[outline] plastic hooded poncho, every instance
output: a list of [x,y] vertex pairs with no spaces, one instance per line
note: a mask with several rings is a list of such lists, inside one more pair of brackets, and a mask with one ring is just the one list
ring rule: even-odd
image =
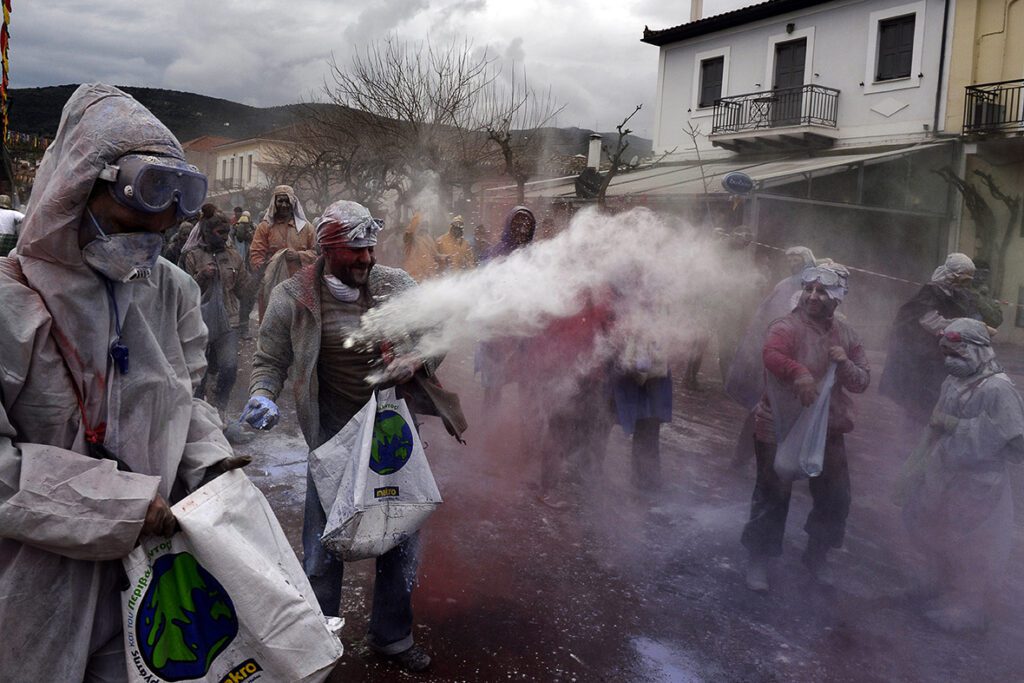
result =
[[488,252],[484,259],[485,260],[506,256],[522,246],[515,239],[512,233],[512,223],[514,218],[519,214],[527,215],[531,223],[529,238],[527,242],[532,242],[534,237],[536,226],[536,220],[534,214],[529,208],[520,205],[512,208],[508,213],[505,218],[503,230],[499,240]]
[[[120,559],[131,551],[141,530],[148,505],[158,492],[172,504],[201,483],[208,467],[232,455],[213,408],[191,396],[205,369],[206,329],[201,318],[198,286],[182,271],[161,258],[149,279],[114,286],[124,343],[130,350],[130,371],[123,375],[109,366],[108,351],[114,336],[113,310],[101,276],[83,263],[77,236],[87,199],[103,166],[132,151],[184,159],[182,149],[171,133],[147,110],[119,89],[103,85],[82,85],[66,103],[58,131],[38,170],[17,259],[0,259],[0,617],[5,646],[0,651],[0,681],[82,681],[102,669],[116,680],[125,676],[120,609]],[[104,445],[132,470],[119,472],[113,461],[88,457],[82,411],[95,431],[105,422]],[[80,409],[71,381],[81,388],[83,404]]]
[[983,593],[994,585],[1005,567],[1013,542],[1014,515],[1007,463],[1024,461],[1024,403],[1013,383],[997,363],[986,326],[980,321],[962,318],[952,321],[945,329],[944,337],[962,340],[957,349],[973,372],[965,376],[949,375],[944,382],[928,428],[917,450],[906,464],[899,498],[904,502],[904,520],[911,537],[933,557],[940,557],[956,587],[962,594]]
[[931,281],[922,286],[919,291],[898,310],[889,336],[885,368],[879,384],[879,392],[905,409],[912,418],[921,423],[926,421],[940,393],[946,374],[943,356],[936,342],[936,335],[948,321],[958,318],[979,318],[976,300],[967,287],[955,284],[958,275],[973,275],[975,268],[972,260],[963,254],[953,253],[934,271]]
[[952,253],[947,256],[946,262],[936,268],[931,277],[931,282],[941,285],[947,286],[953,284],[957,277],[965,275],[973,276],[976,270],[975,264],[971,258],[961,253]]
[[[748,410],[753,410],[762,397],[764,389],[764,365],[761,357],[767,329],[771,323],[791,312],[795,308],[794,297],[802,290],[801,273],[797,272],[779,282],[756,310],[738,347],[724,384],[725,391],[729,397]],[[815,267],[815,257],[809,248],[797,246],[786,250],[786,256],[801,256],[804,261],[804,268]]]
[[437,274],[438,262],[439,257],[434,239],[428,233],[420,231],[422,216],[417,212],[412,218],[403,235],[404,245],[404,255],[402,267],[415,281],[421,282]]

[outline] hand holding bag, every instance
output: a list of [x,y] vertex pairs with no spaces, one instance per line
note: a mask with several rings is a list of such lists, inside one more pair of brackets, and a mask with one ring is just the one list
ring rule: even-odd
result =
[[397,399],[394,388],[379,390],[342,430],[310,455],[311,473],[327,517],[326,527],[321,540],[325,548],[347,561],[379,556],[398,545],[418,530],[442,500],[432,474],[411,414],[404,400]]
[[212,683],[249,680],[316,682],[325,680],[343,653],[341,643],[328,627],[305,575],[266,499],[241,470],[230,470],[171,507],[182,529],[168,539],[150,537],[123,561],[130,587],[121,594],[128,675],[130,681],[199,681]]

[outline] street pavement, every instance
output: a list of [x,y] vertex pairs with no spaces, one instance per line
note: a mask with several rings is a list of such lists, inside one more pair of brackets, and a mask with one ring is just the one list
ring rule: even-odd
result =
[[[884,359],[872,353],[872,389],[858,399],[857,427],[847,440],[854,498],[845,546],[832,554],[836,577],[834,590],[813,586],[798,558],[806,539],[801,527],[811,504],[805,483],[795,485],[784,555],[773,567],[770,594],[752,594],[743,584],[745,553],[738,542],[753,485],[753,461],[734,458],[736,438],[745,415],[723,395],[713,358],[706,361],[699,391],[684,390],[677,381],[673,423],[662,428],[662,492],[638,491],[630,484],[629,441],[614,428],[602,471],[579,471],[565,493],[574,505],[554,511],[536,501],[540,462],[534,425],[520,425],[515,389],[507,390],[497,415],[481,414],[481,392],[473,381],[471,349],[451,353],[439,373],[447,386],[459,391],[471,425],[464,446],[453,441],[435,418],[426,418],[421,432],[444,502],[423,530],[423,554],[414,601],[416,639],[435,659],[427,675],[401,674],[379,660],[363,643],[372,592],[373,561],[349,564],[343,594],[345,655],[330,681],[512,681],[1012,681],[1024,679],[1024,583],[1018,570],[1024,558],[1020,520],[1006,585],[987,634],[953,637],[932,629],[904,593],[915,562],[890,497],[895,479],[916,435],[905,433],[896,407],[874,391]],[[306,451],[297,427],[289,387],[281,425],[238,451],[255,457],[247,472],[269,498],[299,556]],[[254,343],[246,341],[242,350],[243,368],[232,406],[240,412]],[[1004,354],[1014,373],[1024,371],[1024,353]],[[1014,472],[1015,491],[1022,492],[1020,473]]]

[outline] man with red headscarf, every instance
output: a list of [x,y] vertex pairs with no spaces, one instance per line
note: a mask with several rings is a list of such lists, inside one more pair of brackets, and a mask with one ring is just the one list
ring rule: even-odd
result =
[[[381,349],[346,345],[347,338],[359,327],[362,315],[385,299],[417,285],[404,270],[375,265],[374,250],[381,225],[364,206],[343,199],[330,205],[319,220],[315,235],[324,255],[273,290],[261,327],[250,385],[250,398],[244,416],[252,427],[270,430],[280,417],[275,403],[293,365],[295,398],[301,429],[311,452],[341,430],[368,401],[376,388],[367,378],[386,363]],[[377,559],[373,607],[367,640],[370,647],[407,671],[422,671],[430,665],[430,656],[413,642],[411,596],[418,564],[419,534],[414,535]],[[325,616],[339,616],[343,562],[323,548],[320,541],[327,518],[311,478],[308,474],[303,534],[304,567]],[[431,383],[435,362],[419,367],[388,368],[389,384],[412,390]],[[449,405],[428,405],[425,412],[441,416],[447,425],[464,425],[464,418],[451,412]]]

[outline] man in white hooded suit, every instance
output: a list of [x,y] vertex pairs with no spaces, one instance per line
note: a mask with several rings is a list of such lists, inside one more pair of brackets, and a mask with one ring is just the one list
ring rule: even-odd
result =
[[202,321],[198,286],[188,275],[159,257],[162,230],[199,208],[206,191],[206,178],[186,164],[178,141],[151,113],[119,89],[103,85],[82,85],[66,103],[58,132],[39,168],[16,256],[0,259],[0,611],[4,646],[0,651],[0,681],[115,681],[127,679],[120,612],[121,562],[144,534],[172,534],[176,522],[168,506],[212,477],[241,463],[224,440],[216,411],[192,394],[205,369],[206,329]]
[[933,596],[924,615],[941,628],[954,632],[981,629],[987,625],[989,601],[995,596],[1012,547],[1014,519],[1011,484],[1007,464],[1024,461],[1024,404],[1014,385],[996,361],[987,325],[980,321],[960,317],[947,324],[939,340],[948,373],[921,444],[906,465],[900,494],[909,535],[924,553],[926,563],[914,566],[920,576],[921,597]]

